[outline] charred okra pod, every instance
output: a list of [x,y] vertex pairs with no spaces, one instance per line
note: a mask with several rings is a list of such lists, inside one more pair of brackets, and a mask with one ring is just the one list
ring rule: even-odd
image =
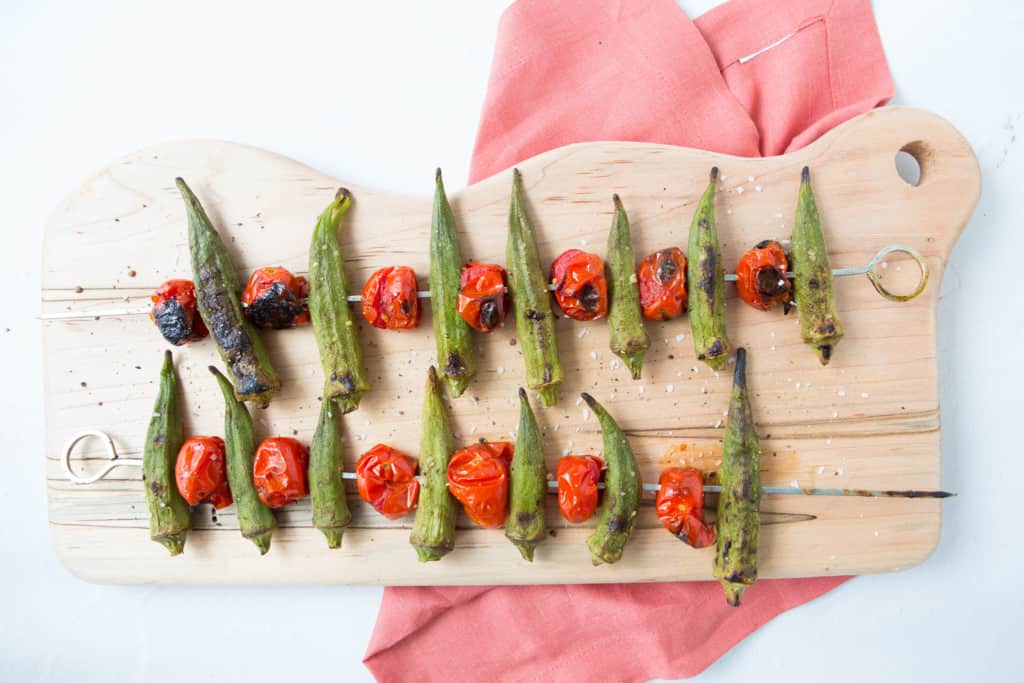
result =
[[540,432],[524,388],[519,389],[520,417],[511,469],[511,483],[509,512],[505,526],[505,535],[518,548],[524,559],[532,562],[535,548],[545,537],[545,498],[547,490],[547,475]]
[[714,212],[714,203],[719,169],[714,166],[711,170],[709,184],[698,205],[690,227],[687,258],[687,278],[689,309],[692,333],[697,358],[705,362],[714,370],[719,370],[724,366],[732,347],[726,334],[724,269],[718,238]]
[[150,517],[150,538],[167,548],[172,556],[182,552],[191,523],[189,506],[180,494],[176,485],[175,470],[176,457],[183,441],[183,434],[178,394],[177,380],[170,350],[166,350],[160,374],[159,389],[147,431],[143,455],[143,478]]
[[453,549],[454,541],[456,510],[455,500],[447,489],[447,471],[449,460],[454,450],[454,440],[438,377],[435,367],[431,366],[428,371],[422,415],[421,436],[419,463],[421,485],[418,505],[409,542],[414,546],[420,562],[437,561]]
[[251,401],[262,407],[268,405],[272,397],[280,388],[280,382],[272,366],[259,332],[244,316],[240,300],[243,288],[229,254],[218,233],[198,200],[180,176],[175,182],[185,202],[188,219],[188,236],[198,309],[217,346],[221,356],[233,379],[235,396],[242,401]]
[[351,514],[347,502],[343,476],[342,441],[342,430],[339,412],[335,402],[324,396],[316,429],[310,445],[309,480],[313,525],[325,535],[329,549],[341,547],[344,530],[351,522]]
[[822,232],[820,219],[810,184],[809,167],[803,167],[792,242],[791,264],[795,275],[793,289],[800,321],[802,340],[815,349],[822,365],[827,365],[837,344],[845,332],[836,312],[833,288],[833,277],[827,249]]
[[557,389],[563,378],[563,371],[558,358],[553,314],[546,280],[541,267],[535,241],[534,230],[527,214],[522,195],[522,179],[518,170],[514,168],[506,259],[517,330],[526,365],[527,385],[540,393],[544,405],[551,406],[557,402]]
[[722,488],[718,503],[716,553],[713,566],[713,574],[722,584],[729,604],[738,607],[743,590],[754,583],[757,577],[757,560],[759,529],[759,509],[761,493],[760,474],[760,448],[753,421],[746,383],[746,350],[741,348],[737,350],[733,386],[723,447],[723,455],[719,475]]
[[594,565],[618,562],[635,525],[642,491],[642,482],[635,457],[624,433],[607,411],[589,394],[583,392],[582,397],[594,413],[601,427],[606,468],[604,498],[596,529],[589,537],[587,542]]
[[454,216],[446,196],[443,184],[441,170],[437,168],[430,243],[430,264],[429,279],[434,331],[437,345],[437,359],[452,397],[460,397],[476,372],[476,362],[474,341],[470,327],[458,312],[457,305],[460,289],[460,272],[464,263],[460,249]]
[[309,260],[309,286],[308,305],[325,377],[324,401],[335,399],[343,414],[357,409],[362,395],[370,390],[371,385],[364,368],[355,317],[347,300],[348,284],[337,234],[341,220],[351,206],[351,195],[347,189],[341,187],[335,198],[319,217],[313,234]]
[[609,234],[606,261],[609,276],[608,281],[610,301],[608,319],[611,350],[622,359],[629,369],[633,379],[640,379],[643,359],[649,344],[649,339],[643,324],[634,256],[628,218],[619,197],[616,193],[613,197],[615,214]]
[[237,399],[230,383],[224,375],[211,365],[208,370],[215,376],[225,401],[225,445],[228,483],[233,497],[242,536],[251,541],[259,548],[261,555],[269,551],[272,533],[276,526],[276,520],[271,510],[263,504],[257,493],[253,479],[254,461],[256,447],[251,417],[245,405]]

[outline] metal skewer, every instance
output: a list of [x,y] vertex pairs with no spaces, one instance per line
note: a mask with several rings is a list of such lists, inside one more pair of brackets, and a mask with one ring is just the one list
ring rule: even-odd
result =
[[[865,266],[857,267],[833,269],[833,277],[843,277],[859,275],[866,275],[877,292],[887,300],[902,302],[911,300],[923,292],[929,279],[929,270],[926,262],[919,252],[911,247],[899,244],[892,244],[880,249]],[[920,279],[915,289],[910,294],[896,294],[887,290],[881,282],[881,277],[873,270],[884,258],[893,253],[903,253],[908,255],[917,263],[920,273]],[[94,319],[142,315],[147,315],[151,312],[149,307],[144,309],[130,310],[102,310],[90,312],[51,313],[39,315],[39,320],[59,320]],[[430,291],[418,291],[417,296],[421,299],[430,299]],[[358,295],[350,295],[347,300],[352,303],[359,303],[362,297]],[[729,273],[724,276],[725,281],[733,282],[737,280],[737,275]],[[787,271],[785,278],[794,279],[796,274]],[[555,285],[549,285],[548,290],[555,291]]]

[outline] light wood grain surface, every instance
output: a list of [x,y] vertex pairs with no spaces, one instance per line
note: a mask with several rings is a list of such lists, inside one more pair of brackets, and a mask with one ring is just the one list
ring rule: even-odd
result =
[[[837,280],[837,299],[847,333],[826,369],[800,340],[796,317],[756,311],[729,297],[729,337],[750,349],[750,385],[764,453],[762,478],[765,485],[928,488],[940,486],[940,443],[935,322],[937,296],[945,261],[979,197],[980,178],[973,152],[957,131],[939,117],[914,109],[886,108],[857,117],[800,152],[776,158],[743,159],[672,147],[634,143],[591,143],[554,150],[520,164],[544,262],[571,246],[603,253],[612,211],[611,193],[620,193],[630,216],[638,255],[671,245],[685,246],[689,221],[712,164],[725,176],[716,209],[726,267],[760,239],[789,237],[801,167],[809,164],[834,268],[863,265],[885,244],[906,243],[926,256],[933,275],[924,295],[904,305],[882,300],[863,276]],[[711,550],[691,550],[661,529],[649,505],[620,564],[592,568],[584,540],[590,529],[564,524],[549,500],[551,535],[528,566],[500,532],[460,525],[455,551],[439,563],[420,565],[407,541],[410,522],[389,523],[350,495],[356,513],[342,550],[330,551],[310,524],[308,501],[281,512],[271,551],[265,558],[239,536],[231,509],[215,516],[207,505],[197,509],[184,556],[173,558],[150,540],[139,469],[122,468],[95,485],[75,485],[65,480],[59,459],[70,436],[94,427],[110,433],[123,457],[139,457],[164,343],[145,315],[101,315],[99,319],[45,320],[46,460],[52,542],[69,569],[87,580],[117,583],[361,583],[420,584],[648,581],[710,578]],[[155,286],[170,277],[190,277],[184,212],[172,179],[182,175],[205,204],[244,275],[260,265],[280,265],[302,273],[314,220],[342,182],[267,151],[219,141],[192,141],[150,147],[116,161],[77,188],[57,207],[46,229],[42,299],[43,316],[142,310]],[[695,360],[686,319],[648,326],[653,342],[640,381],[633,382],[608,349],[605,323],[558,322],[560,353],[567,375],[557,407],[538,410],[551,470],[562,452],[599,452],[600,432],[575,398],[586,389],[606,405],[629,433],[647,482],[670,463],[717,469],[730,374],[717,375]],[[898,570],[924,560],[938,542],[941,502],[842,498],[766,497],[761,572],[764,577],[827,575]],[[428,310],[420,330],[400,333],[361,328],[373,391],[345,421],[347,465],[378,441],[416,454],[421,387],[434,350]],[[341,233],[349,277],[358,284],[382,264],[408,264],[426,281],[430,196],[405,197],[349,185],[356,201]],[[516,389],[523,380],[522,357],[512,326],[477,338],[481,366],[466,395],[450,404],[459,441],[506,438],[516,423]],[[257,436],[293,435],[307,443],[315,425],[322,377],[313,335],[308,328],[264,334],[285,388],[266,411],[254,411]],[[466,257],[503,263],[510,173],[502,173],[451,196]],[[220,434],[223,403],[205,366],[219,361],[211,341],[176,350],[190,434]],[[922,165],[921,184],[911,187],[897,176],[893,156],[908,145]],[[894,260],[883,273],[893,289],[912,288],[917,268],[908,260]],[[104,454],[96,443],[77,450],[76,471],[89,473]],[[424,193],[432,189],[433,169],[424,169]]]

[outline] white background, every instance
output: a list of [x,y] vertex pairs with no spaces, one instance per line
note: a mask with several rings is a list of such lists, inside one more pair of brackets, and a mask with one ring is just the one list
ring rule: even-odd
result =
[[[340,2],[215,3],[178,0],[171,2],[17,3],[0,0],[0,409],[3,420],[0,491],[6,521],[0,527],[0,680],[167,681],[183,678],[220,681],[370,678],[360,661],[376,616],[379,588],[128,588],[87,585],[67,574],[49,547],[43,467],[38,303],[41,232],[49,211],[62,196],[103,164],[146,144],[191,137],[223,138],[268,148],[355,183],[404,192],[422,192],[424,175],[441,164],[452,189],[464,185],[499,17],[508,0],[416,3]],[[1010,428],[1021,429],[1022,240],[1024,165],[1016,130],[1024,125],[1024,6],[1014,0],[948,3],[876,0],[875,9],[897,88],[896,102],[930,109],[950,119],[970,139],[982,164],[983,200],[949,262],[940,302],[940,352],[945,486],[962,494],[946,503],[942,543],[927,563],[901,574],[861,577],[817,601],[783,615],[740,644],[700,677],[701,681],[748,679],[800,681],[931,680],[1021,680],[1022,538],[1023,449]],[[681,6],[693,17],[718,2],[682,0]]]

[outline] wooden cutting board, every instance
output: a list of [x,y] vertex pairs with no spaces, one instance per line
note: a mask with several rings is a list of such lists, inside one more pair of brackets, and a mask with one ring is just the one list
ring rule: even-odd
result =
[[[200,197],[245,276],[260,265],[279,265],[304,273],[313,222],[343,182],[268,151],[220,141],[188,141],[148,147],[108,165],[63,199],[46,227],[42,300],[45,375],[46,465],[52,542],[66,567],[85,580],[115,583],[327,583],[440,584],[650,581],[710,578],[713,549],[691,550],[662,529],[648,504],[621,563],[592,568],[584,541],[591,528],[565,524],[549,496],[550,536],[528,565],[500,531],[475,529],[461,518],[454,551],[440,563],[420,564],[407,541],[412,518],[389,523],[350,494],[355,519],[341,550],[330,551],[311,524],[308,499],[281,511],[271,551],[264,558],[238,532],[232,508],[216,514],[206,505],[196,508],[184,556],[172,558],[149,538],[140,469],[122,466],[97,484],[79,485],[66,480],[59,460],[71,436],[94,427],[110,433],[122,458],[139,457],[165,343],[145,315],[122,313],[147,309],[150,292],[168,277],[191,277],[183,205],[172,181],[182,175]],[[924,295],[906,304],[883,300],[863,276],[837,279],[837,299],[847,333],[828,368],[800,341],[796,315],[754,311],[731,294],[727,307],[730,338],[748,349],[753,407],[762,440],[764,485],[935,489],[941,483],[936,324],[937,297],[946,260],[978,200],[981,176],[971,147],[951,125],[933,114],[908,108],[885,108],[855,118],[799,152],[775,158],[744,159],[661,145],[611,142],[574,145],[536,156],[520,165],[544,263],[571,246],[603,253],[616,191],[631,217],[637,257],[666,246],[685,246],[691,217],[712,165],[722,170],[717,219],[727,269],[756,241],[790,236],[801,167],[809,164],[834,268],[864,265],[881,246],[901,242],[922,252],[932,272]],[[595,394],[627,430],[648,483],[668,465],[685,464],[712,471],[719,465],[730,381],[695,360],[686,318],[647,326],[653,342],[640,381],[632,381],[608,349],[606,324],[558,321],[559,347],[567,377],[557,407],[538,410],[550,471],[561,454],[598,452],[602,444],[596,421],[577,400],[580,390]],[[934,550],[940,535],[940,501],[767,496],[761,553],[761,577],[788,577],[894,571],[919,563]],[[377,441],[416,454],[424,374],[435,353],[428,308],[419,330],[395,334],[362,326],[362,341],[375,390],[344,420],[346,468]],[[350,280],[357,286],[383,264],[411,265],[425,284],[433,169],[423,169],[423,196],[407,197],[348,184],[356,201],[341,233]],[[481,369],[465,396],[450,404],[459,441],[506,438],[517,423],[516,392],[525,375],[513,324],[488,336],[477,336]],[[322,377],[312,331],[308,328],[264,333],[284,387],[268,410],[254,410],[257,437],[292,434],[307,444],[316,422]],[[504,172],[451,196],[466,257],[503,263],[511,173]],[[206,366],[220,361],[210,340],[174,350],[184,390],[187,434],[221,434],[223,403]],[[879,271],[893,290],[912,290],[918,268],[904,258]],[[81,475],[98,470],[106,453],[96,439],[77,448],[73,466]],[[908,185],[897,174],[893,157],[903,148],[922,166],[919,187]]]

